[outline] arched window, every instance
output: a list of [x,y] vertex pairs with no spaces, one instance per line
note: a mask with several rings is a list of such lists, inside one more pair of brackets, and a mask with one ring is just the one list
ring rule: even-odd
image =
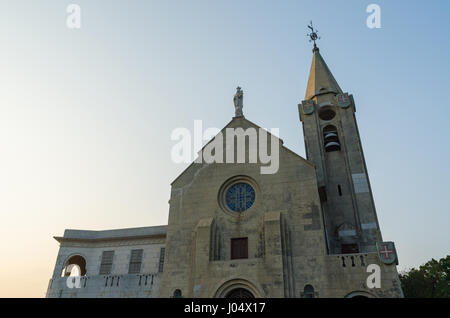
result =
[[341,147],[336,127],[332,125],[328,125],[330,126],[326,126],[323,130],[323,137],[325,149],[326,152],[340,151]]
[[75,256],[70,257],[65,264],[62,272],[62,276],[71,276],[71,274],[77,274],[74,276],[85,276],[86,274],[86,261],[82,256],[78,255],[73,255]]
[[182,298],[182,291],[180,289],[176,289],[173,294],[173,298]]
[[308,284],[304,287],[303,298],[315,298],[315,295],[313,286]]

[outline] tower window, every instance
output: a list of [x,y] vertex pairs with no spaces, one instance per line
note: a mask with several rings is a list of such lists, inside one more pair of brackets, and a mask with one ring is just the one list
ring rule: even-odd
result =
[[248,257],[248,238],[235,238],[231,239],[231,259],[247,259]]
[[332,107],[328,106],[323,106],[319,111],[319,118],[325,121],[327,121],[332,120],[335,116],[336,114]]
[[341,185],[338,185],[338,190],[339,196],[342,196],[342,192]]
[[323,130],[323,134],[325,150],[327,152],[340,151],[341,147],[339,139],[337,130],[335,126],[329,125],[330,126],[326,126]]
[[163,272],[164,261],[165,253],[165,249],[163,246],[160,250],[159,267],[158,271],[161,272]]

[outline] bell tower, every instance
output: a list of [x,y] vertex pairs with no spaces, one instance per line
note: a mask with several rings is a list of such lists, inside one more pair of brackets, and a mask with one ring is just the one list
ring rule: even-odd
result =
[[305,99],[299,106],[300,120],[302,121],[307,159],[315,165],[324,220],[329,254],[364,253],[376,251],[376,242],[382,240],[370,185],[355,114],[355,105],[353,96],[342,91],[321,55],[315,42],[318,38],[316,31],[311,27],[310,40],[314,41],[313,58],[308,81]]

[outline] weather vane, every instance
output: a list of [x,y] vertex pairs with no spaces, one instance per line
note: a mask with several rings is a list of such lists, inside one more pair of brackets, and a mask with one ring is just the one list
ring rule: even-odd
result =
[[310,25],[307,26],[311,31],[312,32],[306,35],[310,38],[309,42],[314,42],[314,49],[318,48],[317,47],[316,44],[316,40],[318,40],[321,38],[318,35],[318,30],[316,29],[314,29],[312,21],[311,20]]

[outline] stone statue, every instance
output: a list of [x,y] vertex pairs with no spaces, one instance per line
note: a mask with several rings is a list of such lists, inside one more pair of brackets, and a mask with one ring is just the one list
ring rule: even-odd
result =
[[233,99],[235,108],[235,117],[243,117],[243,110],[242,112],[243,106],[243,92],[241,88],[241,87],[238,86],[236,90],[236,94],[235,94]]

